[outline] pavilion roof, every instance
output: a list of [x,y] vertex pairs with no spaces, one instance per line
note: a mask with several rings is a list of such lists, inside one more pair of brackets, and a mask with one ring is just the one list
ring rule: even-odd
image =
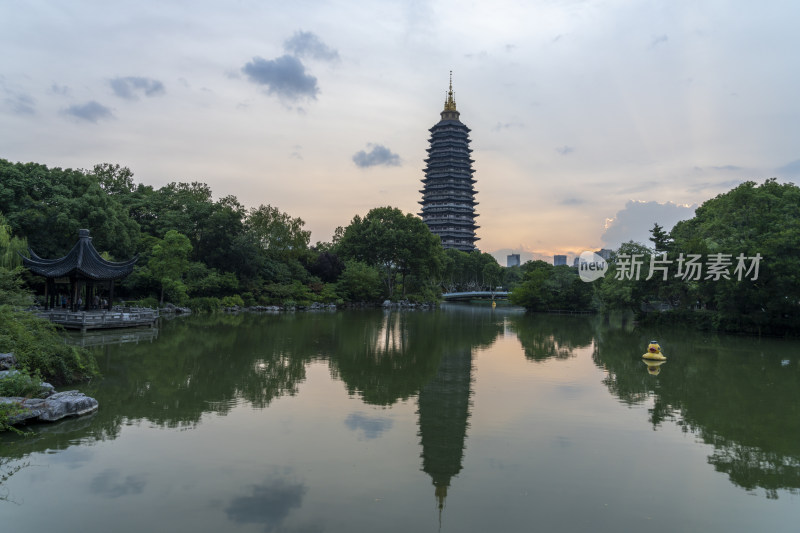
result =
[[38,256],[29,247],[30,258],[23,258],[23,263],[31,272],[48,278],[77,277],[100,281],[105,281],[123,278],[131,273],[135,264],[138,259],[138,255],[126,262],[110,262],[101,257],[92,244],[88,229],[80,229],[79,234],[79,240],[65,256],[57,259],[45,259]]

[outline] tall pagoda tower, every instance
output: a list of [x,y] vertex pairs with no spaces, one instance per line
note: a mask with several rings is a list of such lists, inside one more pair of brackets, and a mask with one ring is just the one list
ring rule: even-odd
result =
[[473,173],[469,135],[470,129],[460,121],[452,87],[452,72],[450,73],[450,83],[440,121],[429,130],[431,134],[423,181],[422,199],[420,203],[422,208],[419,214],[432,232],[440,237],[444,248],[453,248],[467,252],[475,251],[475,242],[479,239],[475,233],[478,227],[474,221],[477,216]]

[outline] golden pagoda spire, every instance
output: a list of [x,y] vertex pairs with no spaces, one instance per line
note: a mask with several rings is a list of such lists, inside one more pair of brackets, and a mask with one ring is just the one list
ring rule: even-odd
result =
[[450,71],[450,78],[449,89],[447,93],[447,97],[445,101],[444,111],[456,111],[456,103],[454,98],[454,94],[452,86],[452,71]]

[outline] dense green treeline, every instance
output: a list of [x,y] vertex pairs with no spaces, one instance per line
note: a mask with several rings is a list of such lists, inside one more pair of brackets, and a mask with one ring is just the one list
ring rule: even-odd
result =
[[[268,204],[247,209],[233,195],[215,199],[209,186],[199,182],[174,182],[158,188],[135,182],[130,169],[110,164],[96,165],[91,171],[51,168],[36,163],[12,163],[0,159],[0,212],[4,215],[9,234],[20,238],[12,255],[29,245],[41,257],[54,258],[65,254],[76,241],[79,228],[90,229],[94,246],[111,260],[124,260],[139,254],[135,271],[118,287],[117,296],[151,305],[167,302],[208,310],[234,305],[302,305],[311,303],[378,302],[385,300],[436,301],[442,289],[489,288],[504,284],[503,271],[491,255],[445,250],[419,218],[391,207],[378,207],[363,215],[356,215],[346,227],[339,227],[330,242],[310,243],[310,232],[304,229],[304,221]],[[16,276],[41,295],[44,281],[19,271]]]
[[576,268],[558,267],[539,261],[522,264],[523,281],[511,297],[512,302],[532,310],[604,311],[623,310],[638,315],[639,320],[651,322],[683,322],[703,329],[776,335],[800,334],[800,188],[791,183],[780,184],[772,178],[759,185],[749,181],[702,204],[692,219],[680,222],[668,233],[657,224],[651,230],[650,246],[633,242],[624,243],[614,254],[603,277],[593,282],[583,282]]

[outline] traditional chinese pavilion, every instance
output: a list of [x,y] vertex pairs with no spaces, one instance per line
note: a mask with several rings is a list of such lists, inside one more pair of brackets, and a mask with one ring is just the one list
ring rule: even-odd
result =
[[450,83],[440,121],[429,130],[431,134],[423,181],[421,217],[432,232],[440,237],[444,248],[453,248],[467,252],[475,250],[475,241],[479,240],[475,232],[478,227],[474,221],[477,216],[473,173],[469,135],[470,129],[460,121],[460,114],[457,110],[452,87],[452,72]]
[[[45,309],[52,309],[62,304],[57,299],[60,293],[69,298],[71,310],[91,310],[96,295],[103,294],[107,302],[106,309],[111,310],[115,280],[124,278],[132,272],[138,256],[124,262],[110,262],[101,257],[92,244],[88,229],[80,229],[79,240],[65,256],[57,259],[42,259],[29,248],[30,258],[23,258],[23,264],[33,273],[46,278],[45,293]],[[58,285],[62,285],[62,290],[57,289]]]

